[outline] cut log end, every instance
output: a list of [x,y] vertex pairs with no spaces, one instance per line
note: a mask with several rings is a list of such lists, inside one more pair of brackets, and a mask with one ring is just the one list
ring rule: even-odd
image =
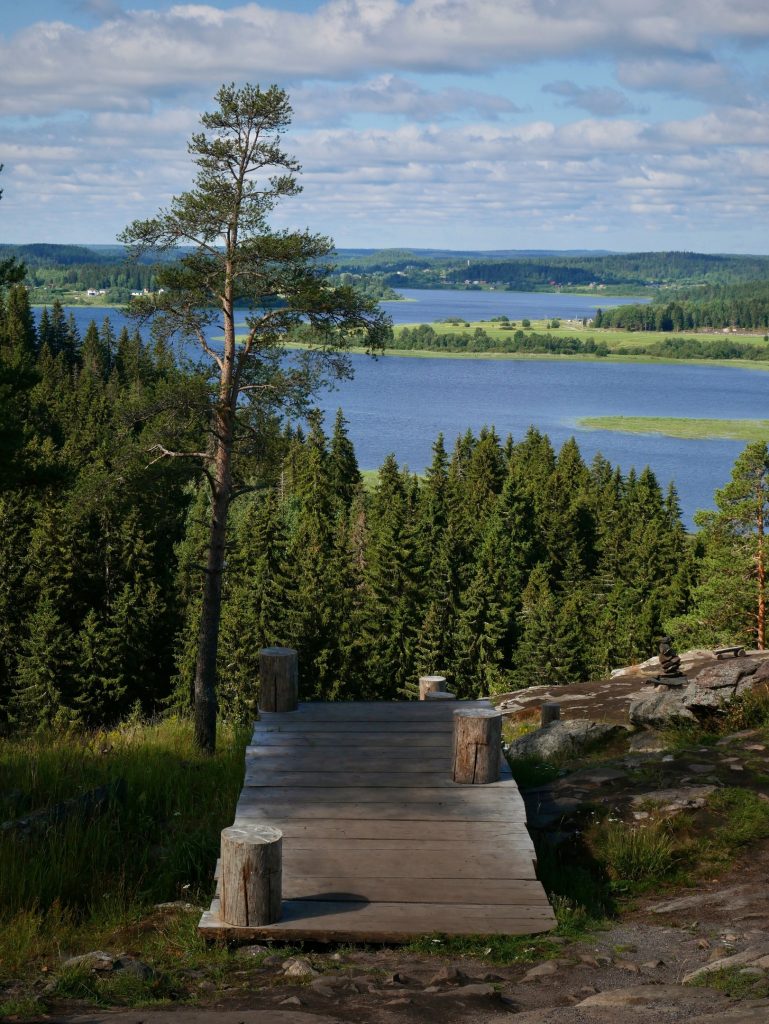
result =
[[544,702],[541,706],[541,726],[543,727],[556,721],[560,720],[561,707],[558,702]]
[[282,832],[275,827],[265,824],[231,826],[221,831],[220,895],[222,920],[228,925],[244,927],[272,924],[280,919],[282,898]]
[[455,694],[448,691],[433,691],[431,692],[427,692],[425,699],[429,701],[450,700],[455,700],[457,699]]
[[259,653],[259,667],[260,685],[259,710],[266,712],[288,712],[298,710],[298,655],[296,650],[290,648],[270,647],[261,649]]
[[419,677],[419,700],[426,700],[429,693],[446,692],[446,677],[439,675],[428,675]]
[[502,714],[494,709],[461,709],[454,712],[453,757],[453,782],[460,784],[486,784],[499,781],[500,775]]

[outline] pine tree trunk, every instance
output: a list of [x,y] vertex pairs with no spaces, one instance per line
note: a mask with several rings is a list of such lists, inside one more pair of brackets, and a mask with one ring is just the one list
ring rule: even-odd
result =
[[758,591],[756,640],[757,644],[757,649],[763,651],[765,647],[766,621],[766,598],[765,594],[766,578],[766,571],[764,545],[764,513],[762,500],[757,517],[757,532],[758,536],[757,557],[757,575]]
[[204,582],[200,629],[194,686],[195,743],[201,750],[213,754],[215,750],[217,707],[216,690],[218,642],[221,612],[222,584],[226,539],[226,522],[230,496],[219,488],[212,498],[210,531]]
[[218,644],[221,612],[223,575],[225,560],[228,510],[232,497],[232,458],[236,393],[233,383],[235,352],[235,337],[233,303],[230,267],[228,263],[227,273],[228,281],[223,302],[225,337],[217,404],[212,419],[212,452],[209,475],[212,490],[211,517],[202,604],[200,629],[194,688],[195,742],[202,751],[213,755],[216,744],[217,699],[216,694]]

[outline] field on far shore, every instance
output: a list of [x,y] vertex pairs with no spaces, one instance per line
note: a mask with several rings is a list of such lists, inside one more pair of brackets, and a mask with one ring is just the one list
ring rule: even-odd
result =
[[703,440],[708,439],[722,439],[752,442],[769,440],[769,420],[749,419],[713,419],[657,417],[603,416],[582,418],[577,421],[578,426],[585,429],[603,430],[639,434],[658,434],[683,439]]
[[[765,332],[758,330],[753,331],[712,329],[707,331],[689,331],[639,332],[610,328],[597,328],[583,325],[582,320],[561,319],[557,328],[549,327],[552,321],[547,319],[530,319],[530,326],[523,328],[520,321],[510,321],[511,330],[504,327],[497,321],[483,320],[451,323],[438,321],[429,324],[437,334],[463,334],[481,327],[494,340],[509,338],[519,328],[527,333],[548,334],[555,336],[573,337],[583,341],[593,338],[596,342],[603,341],[610,348],[630,349],[650,346],[675,336],[706,342],[725,337],[748,344],[764,344]],[[406,328],[413,329],[420,323],[398,324],[394,329],[396,337]]]

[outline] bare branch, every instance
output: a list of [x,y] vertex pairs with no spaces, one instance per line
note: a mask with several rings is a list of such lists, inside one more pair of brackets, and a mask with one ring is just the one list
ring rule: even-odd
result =
[[198,458],[208,460],[210,459],[210,454],[205,452],[181,452],[171,451],[158,442],[149,449],[147,453],[158,452],[157,456],[148,465],[152,465],[164,458]]

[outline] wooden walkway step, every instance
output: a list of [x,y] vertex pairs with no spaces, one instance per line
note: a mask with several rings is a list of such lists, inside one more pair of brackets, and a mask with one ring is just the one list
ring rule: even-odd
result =
[[451,781],[453,713],[458,707],[489,707],[488,702],[302,703],[296,712],[262,715],[246,753],[245,781],[234,824],[265,822],[283,831],[283,912],[279,923],[253,928],[234,928],[220,921],[218,895],[200,921],[200,933],[210,938],[398,942],[425,934],[526,934],[554,928],[555,917],[535,873],[534,849],[526,827],[523,801],[505,763],[500,783],[460,786]]

